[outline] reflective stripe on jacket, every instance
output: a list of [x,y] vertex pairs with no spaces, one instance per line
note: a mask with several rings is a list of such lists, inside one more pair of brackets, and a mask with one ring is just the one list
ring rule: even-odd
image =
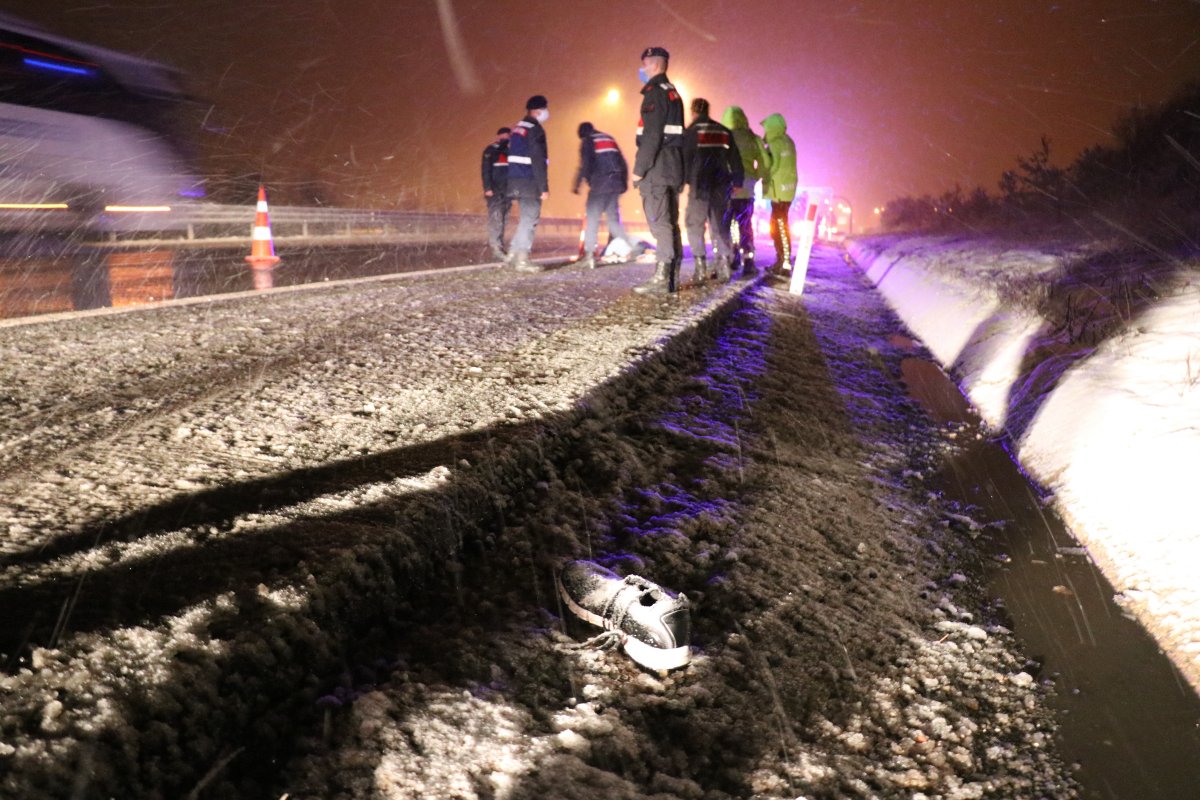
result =
[[483,189],[485,193],[491,191],[495,194],[505,194],[507,190],[508,170],[507,154],[508,142],[498,140],[488,145],[483,152],[481,169]]
[[639,122],[634,173],[651,185],[663,185],[681,188],[684,181],[682,155],[684,124],[683,102],[677,90],[669,81],[664,73],[651,78],[642,88],[641,118]]
[[581,139],[580,156],[580,166],[573,184],[573,190],[577,191],[583,181],[587,181],[592,192],[621,194],[628,189],[628,165],[615,139],[609,134],[599,131],[594,131]]
[[684,136],[684,165],[686,182],[694,193],[729,193],[734,185],[741,183],[743,174],[742,160],[730,129],[706,117],[698,117],[686,130]]
[[544,129],[532,116],[528,116],[513,126],[510,138],[507,157],[508,167],[508,195],[515,197],[529,197],[538,196],[548,191],[548,166],[547,143]]

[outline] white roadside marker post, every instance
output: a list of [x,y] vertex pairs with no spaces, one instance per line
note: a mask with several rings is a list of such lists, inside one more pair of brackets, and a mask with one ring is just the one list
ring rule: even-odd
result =
[[808,200],[804,217],[800,224],[800,234],[799,241],[796,251],[796,260],[792,272],[789,288],[789,294],[802,295],[811,251],[815,240],[816,222],[818,207],[814,201]]

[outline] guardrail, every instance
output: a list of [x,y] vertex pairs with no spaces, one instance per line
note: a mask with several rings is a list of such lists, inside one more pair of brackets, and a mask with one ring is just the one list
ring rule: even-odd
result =
[[[439,244],[485,239],[486,217],[481,214],[442,213],[314,207],[272,206],[269,214],[273,237],[278,242],[309,240],[362,240]],[[168,212],[140,213],[109,218],[100,226],[102,243],[112,245],[165,244],[207,246],[248,241],[255,217],[255,206],[198,203],[175,206]],[[557,239],[578,238],[583,222],[582,218],[542,218],[537,235]],[[626,223],[637,232],[644,226]]]

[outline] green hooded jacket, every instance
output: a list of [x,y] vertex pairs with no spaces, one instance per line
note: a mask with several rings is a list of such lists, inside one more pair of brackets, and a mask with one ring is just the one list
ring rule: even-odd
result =
[[768,173],[764,180],[763,197],[775,202],[791,202],[795,198],[798,180],[796,151],[794,142],[786,133],[786,121],[781,114],[775,113],[763,120],[764,134],[768,152]]
[[740,186],[734,186],[733,199],[745,199],[754,197],[754,187],[758,180],[767,175],[768,156],[764,148],[762,139],[751,130],[743,109],[737,106],[729,106],[723,113],[721,121],[723,125],[731,130],[743,163],[744,179]]

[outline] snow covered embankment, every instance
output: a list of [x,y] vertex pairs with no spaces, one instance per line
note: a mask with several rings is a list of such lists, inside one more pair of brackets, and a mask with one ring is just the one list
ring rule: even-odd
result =
[[[1022,465],[1054,496],[1055,506],[1116,588],[1119,602],[1141,620],[1195,688],[1200,688],[1200,586],[1193,566],[1200,561],[1200,527],[1193,505],[1195,466],[1200,457],[1200,288],[1178,272],[1152,302],[1124,307],[1105,294],[1103,280],[1079,283],[1067,276],[1068,257],[971,239],[874,237],[849,243],[847,250],[914,333],[953,375],[989,425],[1008,430]],[[1042,312],[1057,289],[1059,296],[1087,296],[1088,302],[1060,320],[1047,319]],[[1084,330],[1097,313],[1116,321],[1102,336],[1086,336]]]

